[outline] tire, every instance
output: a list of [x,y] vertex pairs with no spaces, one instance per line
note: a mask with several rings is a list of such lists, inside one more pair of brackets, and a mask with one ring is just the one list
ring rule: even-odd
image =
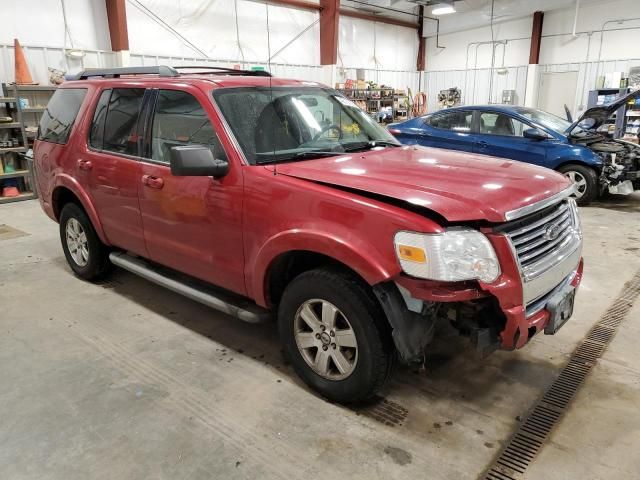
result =
[[96,280],[105,276],[112,267],[108,257],[110,251],[100,240],[90,220],[83,209],[75,203],[67,203],[62,210],[59,221],[61,242],[67,262],[75,274],[86,280]]
[[580,194],[574,196],[578,205],[585,206],[589,204],[598,197],[599,190],[598,179],[596,171],[589,167],[577,164],[566,164],[557,170],[575,182]]
[[[279,306],[278,317],[279,332],[284,349],[296,372],[306,384],[330,400],[342,403],[352,403],[367,400],[383,387],[391,375],[395,362],[396,354],[388,324],[380,306],[367,285],[349,273],[331,269],[317,269],[300,274],[286,287]],[[325,308],[327,315],[323,320]],[[335,319],[332,326],[331,317]]]

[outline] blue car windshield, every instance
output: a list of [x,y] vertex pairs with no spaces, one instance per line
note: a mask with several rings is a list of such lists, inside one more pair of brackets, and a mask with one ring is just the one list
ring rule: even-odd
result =
[[541,125],[549,129],[562,134],[570,127],[571,123],[555,115],[540,110],[525,108],[517,108],[516,112],[533,122]]

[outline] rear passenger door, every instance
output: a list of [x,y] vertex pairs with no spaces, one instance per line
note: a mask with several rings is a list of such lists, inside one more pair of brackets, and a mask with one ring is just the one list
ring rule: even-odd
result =
[[426,118],[425,121],[427,128],[425,131],[428,135],[423,142],[417,142],[428,146],[473,152],[474,145],[473,138],[471,134],[472,128],[473,111],[469,110],[453,110],[438,113]]
[[215,158],[226,159],[227,154],[216,131],[220,126],[214,114],[211,100],[197,89],[185,87],[184,90],[164,89],[154,90],[154,108],[150,109],[146,123],[145,156],[139,181],[139,197],[146,247],[152,260],[166,266],[238,293],[245,294],[242,228],[242,173],[238,165],[231,161],[229,173],[224,177],[216,179],[206,176],[181,177],[172,175],[170,168],[170,149],[175,146],[194,144],[205,145],[211,149]]
[[77,160],[77,177],[82,182],[92,198],[106,236],[111,244],[139,255],[146,256],[138,198],[138,187],[141,171],[139,138],[142,126],[139,121],[146,90],[142,88],[115,88],[102,90],[97,102],[87,141],[88,147],[82,158]]

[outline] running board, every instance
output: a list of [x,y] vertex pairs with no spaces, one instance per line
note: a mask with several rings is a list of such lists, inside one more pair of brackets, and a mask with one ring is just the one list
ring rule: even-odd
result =
[[134,257],[122,252],[112,252],[109,256],[110,261],[115,265],[190,299],[237,318],[250,323],[261,323],[269,320],[271,316],[269,311],[260,307],[246,298],[228,292],[224,292],[197,280],[189,278],[177,272],[155,265],[140,258]]

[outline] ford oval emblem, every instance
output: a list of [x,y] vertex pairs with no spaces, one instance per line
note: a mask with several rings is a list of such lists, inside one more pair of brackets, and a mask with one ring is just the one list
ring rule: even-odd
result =
[[557,239],[561,232],[561,229],[559,224],[553,224],[555,225],[550,225],[546,227],[544,234],[544,238],[551,241]]

